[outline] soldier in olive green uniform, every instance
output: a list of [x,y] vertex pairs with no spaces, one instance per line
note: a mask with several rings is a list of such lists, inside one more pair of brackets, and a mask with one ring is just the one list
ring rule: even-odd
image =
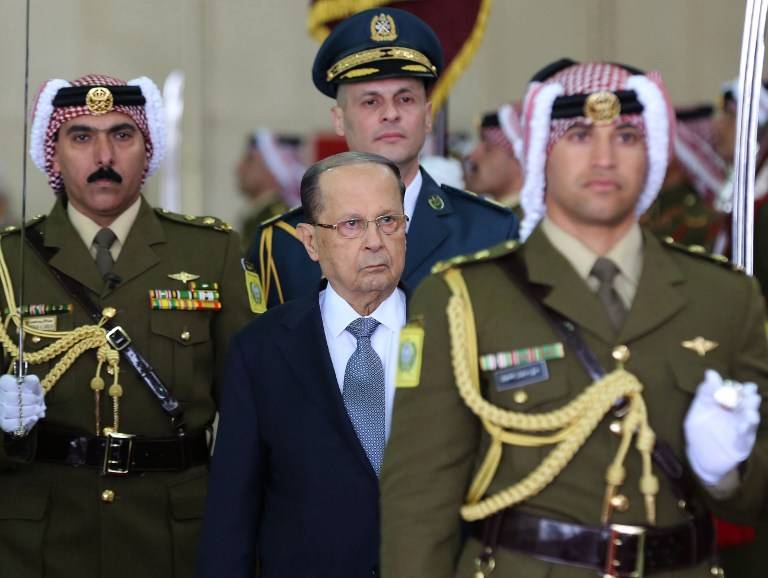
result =
[[764,308],[754,281],[716,259],[663,243],[637,225],[637,218],[653,201],[664,177],[670,132],[665,93],[658,76],[613,64],[559,61],[535,76],[524,104],[526,120],[533,128],[527,137],[526,182],[522,192],[524,245],[508,244],[439,264],[413,296],[401,343],[393,423],[382,470],[382,575],[388,578],[466,577],[585,578],[592,576],[705,578],[722,572],[714,567],[714,539],[710,511],[732,520],[749,520],[763,513],[768,475],[762,451],[752,451],[760,421],[758,388],[768,384],[768,349],[764,332]]
[[714,149],[714,132],[712,128],[713,106],[700,106],[676,109],[677,127],[674,144],[674,154],[670,160],[665,180],[657,198],[641,219],[641,224],[661,238],[671,237],[675,242],[687,245],[699,245],[711,252],[715,247],[718,236],[727,224],[727,216],[714,209],[714,199],[724,185],[726,169],[725,164]]
[[[208,474],[208,433],[216,411],[220,373],[229,337],[248,320],[249,311],[237,235],[219,219],[177,215],[150,207],[139,191],[144,178],[157,166],[162,150],[161,102],[156,87],[146,77],[127,84],[110,77],[90,76],[72,82],[48,81],[38,99],[32,133],[32,158],[47,174],[58,198],[50,214],[28,223],[23,275],[24,357],[29,363],[29,374],[20,385],[12,375],[0,377],[0,423],[5,431],[0,449],[0,577],[192,577]],[[17,320],[8,318],[16,303],[21,276],[18,258],[22,235],[11,227],[0,237],[3,306],[8,338],[3,341],[6,363],[16,356]],[[170,393],[169,414],[120,349],[127,335],[132,342],[123,351],[139,353]],[[110,325],[99,327],[80,298],[90,300]],[[72,294],[56,275],[66,276],[82,293]],[[112,231],[110,247],[99,247],[106,228]],[[107,337],[105,328],[120,327]],[[181,410],[171,411],[174,398]],[[42,398],[38,378],[47,394]]]

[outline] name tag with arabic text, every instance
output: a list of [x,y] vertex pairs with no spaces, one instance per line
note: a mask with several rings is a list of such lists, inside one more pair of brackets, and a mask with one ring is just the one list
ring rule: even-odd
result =
[[549,379],[549,373],[546,361],[538,361],[528,364],[500,369],[493,372],[492,376],[495,387],[497,391],[503,391],[520,388],[529,385],[545,381]]

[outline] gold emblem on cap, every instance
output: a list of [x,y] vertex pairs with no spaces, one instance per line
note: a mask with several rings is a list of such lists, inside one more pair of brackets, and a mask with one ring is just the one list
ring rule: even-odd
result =
[[371,40],[378,42],[385,41],[392,41],[398,38],[395,22],[391,15],[380,13],[372,18],[370,25]]
[[588,118],[597,124],[610,123],[621,114],[621,106],[618,97],[613,92],[605,91],[591,93],[587,98],[584,105],[584,116]]
[[90,89],[86,95],[86,99],[85,104],[91,114],[96,115],[106,114],[112,110],[114,105],[114,99],[112,93],[108,88],[102,86],[98,86]]

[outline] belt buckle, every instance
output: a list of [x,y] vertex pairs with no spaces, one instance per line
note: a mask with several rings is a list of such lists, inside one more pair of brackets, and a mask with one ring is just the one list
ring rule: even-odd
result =
[[126,347],[131,343],[131,339],[123,329],[121,326],[116,326],[106,333],[106,339],[108,342],[115,350],[120,351]]
[[114,432],[107,434],[104,452],[104,459],[102,469],[102,475],[127,475],[130,471],[133,448],[133,441],[134,435]]
[[[639,526],[616,524],[609,525],[609,539],[606,556],[603,578],[643,578],[644,574],[646,528]],[[617,558],[618,551],[624,543],[623,537],[631,537],[636,538],[635,561],[635,567],[631,570],[626,570],[622,568],[621,560]]]

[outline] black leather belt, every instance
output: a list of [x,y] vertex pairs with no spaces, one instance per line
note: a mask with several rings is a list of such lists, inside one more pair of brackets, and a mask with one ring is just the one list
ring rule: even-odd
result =
[[123,434],[115,434],[104,437],[68,435],[40,428],[37,435],[37,446],[35,459],[40,461],[60,463],[76,467],[89,467],[101,469],[103,475],[127,475],[132,473],[181,471],[193,466],[207,464],[209,460],[209,450],[204,431],[183,436],[162,438],[134,436]]
[[489,519],[473,524],[473,534],[491,548],[497,545],[515,551],[527,554],[546,561],[592,569],[605,576],[626,577],[640,577],[658,572],[694,567],[712,558],[715,552],[714,526],[708,517],[696,518],[684,523],[668,527],[631,526],[616,524],[601,527],[565,522],[511,510],[507,510]]

